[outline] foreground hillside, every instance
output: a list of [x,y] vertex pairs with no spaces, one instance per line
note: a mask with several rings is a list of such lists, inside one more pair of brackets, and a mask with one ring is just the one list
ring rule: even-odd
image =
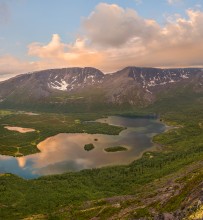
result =
[[[4,174],[0,176],[0,189],[1,193],[0,202],[0,206],[1,210],[0,215],[0,219],[98,219],[96,220],[108,219],[201,219],[203,215],[202,209],[203,205],[202,188],[203,172],[202,168],[203,154],[203,102],[202,96],[195,99],[191,97],[187,99],[180,98],[163,100],[147,109],[141,111],[146,113],[150,111],[161,112],[161,119],[166,123],[176,127],[160,135],[154,137],[154,142],[160,144],[160,150],[156,152],[146,152],[141,159],[135,161],[128,165],[103,168],[43,177],[35,180],[25,180],[10,174]],[[128,116],[134,116],[132,111]]]

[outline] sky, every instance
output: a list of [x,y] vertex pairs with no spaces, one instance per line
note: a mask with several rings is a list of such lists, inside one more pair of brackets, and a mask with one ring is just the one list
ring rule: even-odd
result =
[[203,0],[111,0],[101,1],[93,0],[0,0],[0,81],[4,80],[19,74],[52,68],[79,67],[91,66],[99,69],[106,73],[110,73],[128,66],[157,67],[203,67]]

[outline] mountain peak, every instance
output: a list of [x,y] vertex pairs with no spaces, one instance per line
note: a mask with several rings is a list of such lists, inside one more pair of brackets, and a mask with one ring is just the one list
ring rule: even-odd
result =
[[[86,94],[88,100],[92,100],[90,96],[94,96],[98,91],[100,95],[102,94],[104,102],[109,102],[122,104],[127,102],[133,105],[143,103],[150,103],[156,100],[158,96],[158,94],[182,88],[186,88],[188,86],[196,91],[203,91],[203,71],[199,68],[183,68],[165,69],[145,67],[135,67],[131,66],[123,69],[112,74],[105,74],[96,68],[90,67],[81,68],[77,67],[72,68],[52,69],[25,74],[0,83],[0,97],[1,103],[6,101],[13,102],[23,102],[34,101],[39,102],[43,101],[50,102],[52,97],[69,96],[80,94]],[[65,99],[61,99],[63,103]]]

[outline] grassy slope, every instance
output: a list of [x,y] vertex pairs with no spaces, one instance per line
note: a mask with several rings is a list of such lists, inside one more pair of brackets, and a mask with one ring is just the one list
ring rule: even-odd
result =
[[[107,219],[111,216],[118,215],[127,208],[133,207],[126,218],[137,218],[141,216],[150,216],[152,207],[157,212],[173,211],[179,208],[192,189],[193,184],[198,185],[202,180],[202,168],[197,166],[203,159],[203,114],[202,110],[203,104],[200,97],[196,97],[189,101],[181,98],[174,100],[170,99],[162,101],[150,107],[146,112],[161,111],[163,120],[170,124],[179,126],[179,128],[171,130],[154,138],[156,142],[163,146],[161,152],[148,152],[144,154],[142,158],[126,166],[109,167],[100,169],[86,170],[79,172],[60,175],[48,176],[33,180],[26,180],[10,175],[4,175],[0,176],[0,189],[1,193],[0,202],[0,218],[5,219],[19,219],[28,216],[37,215],[36,219],[40,218],[39,214],[46,219],[90,219],[96,216],[100,219]],[[179,189],[176,193],[172,193],[170,199],[169,197],[163,205],[160,201],[164,199],[162,198],[159,202],[143,204],[145,196],[155,198],[157,194],[150,189],[168,185],[172,177],[167,175],[174,175],[174,182],[182,182],[178,185]],[[106,200],[99,200],[103,198],[118,196],[133,195],[133,199],[128,199],[123,203],[119,201],[119,204],[106,204]],[[88,203],[79,208],[83,203],[90,200],[96,200],[88,210]],[[185,172],[185,176],[181,180],[177,173],[181,173]],[[151,195],[145,191],[153,192]],[[136,197],[138,194],[141,200]]]

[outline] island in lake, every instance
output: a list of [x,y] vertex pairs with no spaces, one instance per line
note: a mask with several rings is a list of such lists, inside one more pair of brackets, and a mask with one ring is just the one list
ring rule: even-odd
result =
[[91,144],[85,144],[84,149],[84,150],[89,151],[93,150],[95,147],[94,145],[90,143]]
[[103,149],[107,152],[114,152],[127,151],[128,149],[126,147],[122,146],[112,146],[114,147],[110,147]]

